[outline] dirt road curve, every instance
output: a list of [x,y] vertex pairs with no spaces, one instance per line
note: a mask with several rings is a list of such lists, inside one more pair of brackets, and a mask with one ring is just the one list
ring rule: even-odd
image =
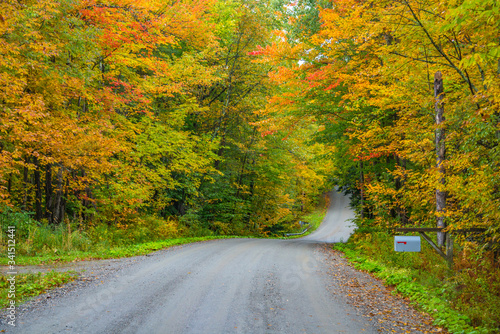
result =
[[[16,328],[8,327],[3,318],[0,328],[8,333],[194,333],[376,333],[385,332],[414,333],[437,330],[425,324],[431,320],[423,318],[401,301],[387,293],[381,285],[367,275],[354,270],[337,254],[324,246],[324,242],[347,240],[350,230],[345,221],[353,214],[346,208],[347,199],[335,193],[332,199],[333,205],[322,227],[315,233],[303,239],[284,240],[232,239],[192,244],[155,253],[151,256],[125,260],[128,265],[119,267],[118,262],[112,263],[106,275],[99,277],[91,276],[91,272],[86,272],[89,282],[67,289],[63,293],[53,292],[50,299],[45,296],[19,310]],[[373,301],[378,307],[374,312]]]

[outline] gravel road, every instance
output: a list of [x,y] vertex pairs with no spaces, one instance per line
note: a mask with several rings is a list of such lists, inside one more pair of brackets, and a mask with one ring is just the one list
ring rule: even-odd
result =
[[[356,271],[324,243],[347,239],[352,230],[347,220],[353,215],[347,206],[348,199],[336,193],[332,195],[330,211],[320,229],[305,238],[292,240],[240,239],[217,240],[175,247],[146,256],[96,263],[88,267],[78,280],[19,307],[16,328],[7,325],[3,314],[0,329],[10,333],[202,333],[378,333],[382,332],[413,333],[437,332],[441,330],[427,324],[432,320],[422,316],[402,300],[391,295],[388,290],[367,274]],[[371,303],[377,304],[376,313]]]

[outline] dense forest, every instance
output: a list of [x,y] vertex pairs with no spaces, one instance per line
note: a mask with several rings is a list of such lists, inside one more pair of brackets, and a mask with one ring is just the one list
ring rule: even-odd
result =
[[319,126],[310,126],[291,132],[286,136],[265,135],[259,125],[267,116],[259,112],[266,108],[266,97],[276,90],[268,77],[269,65],[256,63],[249,53],[273,40],[272,32],[277,25],[267,3],[230,1],[43,1],[5,1],[0,4],[0,34],[1,38],[0,89],[0,200],[4,206],[33,213],[34,220],[50,225],[57,225],[67,221],[78,223],[80,229],[102,223],[122,229],[150,229],[151,233],[171,238],[186,229],[195,234],[268,234],[284,230],[300,212],[304,212],[325,188],[330,165],[313,159],[324,152],[324,144],[309,142]]
[[312,207],[320,194],[336,185],[353,195],[353,204],[359,212],[358,223],[388,229],[398,226],[446,226],[449,231],[478,227],[487,229],[480,239],[481,246],[496,247],[500,233],[499,115],[500,91],[500,10],[496,0],[361,1],[357,0],[251,1],[183,0],[179,1],[83,0],[7,0],[0,3],[0,202],[4,211],[32,212],[33,219],[45,225],[76,224],[80,230],[101,224],[118,229],[140,229],[165,238],[190,233],[274,235],[294,226],[297,217]]

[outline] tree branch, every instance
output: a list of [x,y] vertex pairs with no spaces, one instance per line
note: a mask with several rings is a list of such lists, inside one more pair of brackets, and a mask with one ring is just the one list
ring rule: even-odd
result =
[[422,29],[428,38],[431,43],[435,48],[447,61],[450,65],[462,78],[469,86],[470,90],[473,95],[478,91],[470,80],[470,78],[465,74],[455,65],[444,51],[437,44],[432,37],[428,31],[424,26],[410,5],[407,0],[403,1],[407,6],[416,22]]

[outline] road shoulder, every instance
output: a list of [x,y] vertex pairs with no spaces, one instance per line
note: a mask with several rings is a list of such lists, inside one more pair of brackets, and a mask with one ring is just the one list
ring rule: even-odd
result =
[[372,276],[368,273],[355,269],[343,256],[342,252],[332,249],[331,246],[326,245],[321,249],[327,257],[329,265],[329,274],[331,281],[331,285],[330,289],[332,294],[342,294],[346,296],[348,303],[356,309],[359,315],[367,318],[380,332],[389,333],[448,333],[445,329],[433,326],[433,319],[428,315],[419,311],[407,300],[397,295],[392,294],[392,289],[384,285],[382,281]]

